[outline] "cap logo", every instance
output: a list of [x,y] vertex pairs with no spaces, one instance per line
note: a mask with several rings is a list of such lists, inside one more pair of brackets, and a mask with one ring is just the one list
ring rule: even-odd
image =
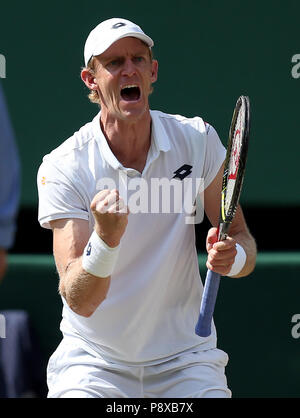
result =
[[126,24],[122,22],[121,22],[114,24],[112,27],[112,29],[117,29],[123,26],[126,26]]

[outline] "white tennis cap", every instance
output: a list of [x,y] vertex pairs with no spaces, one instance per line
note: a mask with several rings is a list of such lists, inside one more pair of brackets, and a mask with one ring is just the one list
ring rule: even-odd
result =
[[87,65],[90,59],[94,56],[100,55],[102,53],[107,49],[115,42],[120,39],[126,37],[135,37],[143,41],[151,48],[154,44],[153,40],[148,36],[144,33],[140,27],[134,23],[128,20],[120,18],[113,18],[104,21],[99,24],[91,31],[86,41],[84,51],[84,55],[85,65]]

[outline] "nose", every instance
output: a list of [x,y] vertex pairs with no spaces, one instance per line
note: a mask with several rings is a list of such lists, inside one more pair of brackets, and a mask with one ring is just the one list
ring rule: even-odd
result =
[[135,65],[134,64],[130,58],[127,58],[124,62],[124,64],[122,70],[122,74],[126,76],[130,77],[134,75],[136,71]]

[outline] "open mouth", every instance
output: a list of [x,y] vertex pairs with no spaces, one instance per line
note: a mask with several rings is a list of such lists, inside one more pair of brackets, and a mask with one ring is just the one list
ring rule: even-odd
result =
[[121,89],[121,95],[122,99],[129,102],[131,101],[135,101],[139,100],[140,96],[140,88],[136,85],[128,85]]

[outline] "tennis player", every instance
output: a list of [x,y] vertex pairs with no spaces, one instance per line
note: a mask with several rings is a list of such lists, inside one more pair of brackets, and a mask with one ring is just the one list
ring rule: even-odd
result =
[[[248,229],[240,206],[227,240],[217,243],[216,228],[218,222],[220,193],[225,150],[214,128],[198,117],[191,118],[150,110],[148,99],[158,75],[158,63],[152,56],[153,41],[135,24],[122,18],[113,18],[99,24],[87,37],[84,52],[85,65],[80,76],[90,92],[89,98],[100,107],[95,117],[44,158],[38,173],[39,207],[39,222],[43,227],[52,229],[55,260],[60,279],[59,288],[63,303],[61,327],[63,339],[49,360],[48,369],[49,397],[118,398],[150,398],[231,397],[225,374],[228,355],[216,346],[216,329],[209,337],[201,338],[195,334],[203,286],[199,274],[194,225],[187,221],[187,213],[170,201],[170,211],[162,210],[167,192],[159,203],[153,189],[154,181],[163,179],[173,185],[184,185],[203,178],[205,211],[212,224],[206,239],[208,252],[207,267],[223,275],[238,277],[247,275],[254,269],[256,253],[255,242]],[[189,199],[194,202],[200,189],[195,189]]]

